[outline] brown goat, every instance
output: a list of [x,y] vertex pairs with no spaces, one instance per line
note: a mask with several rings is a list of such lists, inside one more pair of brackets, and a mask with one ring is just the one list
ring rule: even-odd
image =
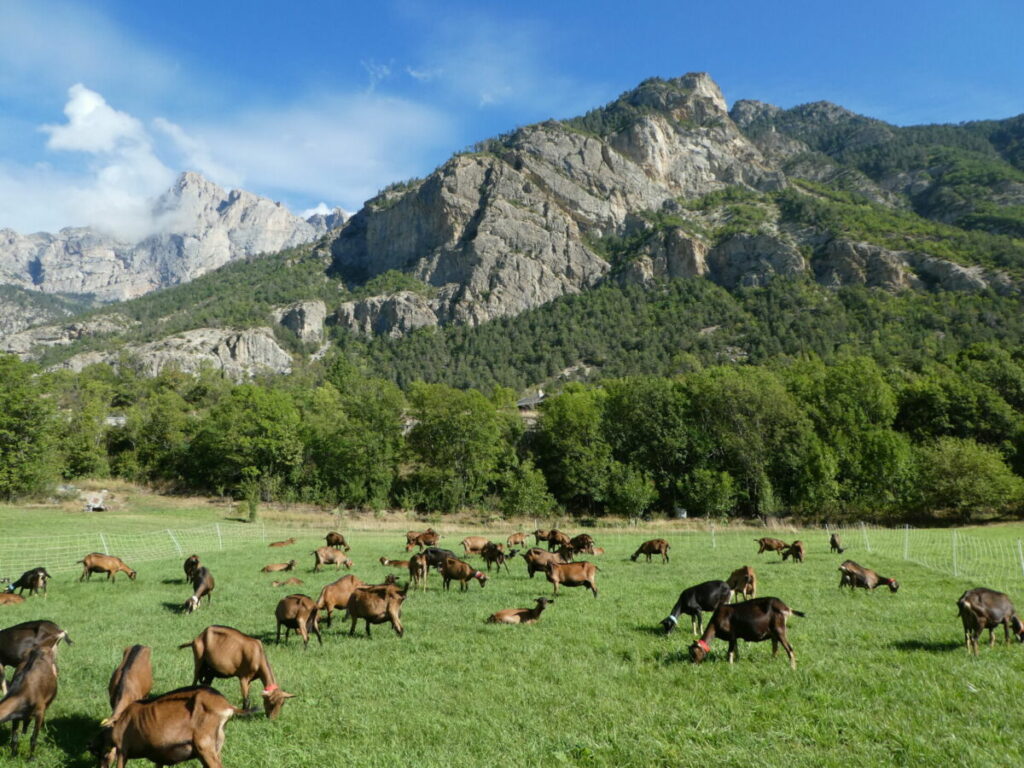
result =
[[294,537],[289,538],[284,540],[268,543],[268,547],[283,547],[292,545],[296,543],[296,539]]
[[592,563],[583,561],[577,563],[561,564],[549,563],[546,570],[547,580],[553,584],[553,594],[558,595],[559,584],[570,587],[584,586],[591,590],[595,598],[599,597],[596,585],[596,572],[600,569]]
[[91,553],[81,560],[75,562],[83,564],[83,573],[79,581],[90,579],[93,573],[106,573],[108,581],[114,581],[118,572],[125,572],[130,580],[134,581],[137,575],[136,571],[132,569],[119,558],[98,553]]
[[537,529],[531,533],[535,538],[535,544],[538,545],[543,541],[545,542],[548,541],[549,531],[541,529]]
[[559,564],[564,562],[557,553],[551,553],[539,548],[532,548],[521,554],[526,562],[529,577],[532,578],[536,572],[545,572],[549,563]]
[[539,619],[546,606],[555,602],[553,599],[549,599],[545,597],[541,597],[536,599],[536,604],[534,608],[510,609],[505,609],[492,614],[485,623],[516,624],[531,624],[536,623]]
[[782,556],[784,561],[792,555],[794,562],[802,563],[804,561],[805,549],[803,542],[797,539],[782,552]]
[[749,566],[744,566],[733,571],[727,580],[727,584],[733,591],[733,601],[738,602],[739,597],[743,596],[744,600],[752,599],[756,597],[756,591],[757,585],[756,574],[753,568]]
[[775,538],[767,537],[762,537],[762,538],[755,540],[759,545],[758,555],[766,551],[775,551],[779,552],[781,556],[784,549],[789,546],[783,541]]
[[379,585],[359,588],[354,591],[348,600],[347,613],[352,622],[349,636],[354,635],[358,620],[365,620],[367,637],[371,637],[371,624],[381,624],[389,621],[399,638],[403,636],[404,630],[400,620],[402,604],[407,596],[408,586],[400,590],[396,585]]
[[351,550],[344,536],[337,532],[332,531],[325,535],[325,539],[327,546],[345,549],[343,550],[347,552]]
[[284,580],[274,580],[270,583],[273,587],[288,586],[303,585],[304,581],[296,577],[290,577]]
[[488,542],[481,554],[487,566],[487,570],[490,571],[492,564],[496,565],[499,572],[503,564],[507,572],[509,572],[507,560],[515,556],[516,552],[514,550],[506,554],[504,550],[504,546],[493,542]]
[[508,537],[506,542],[508,547],[511,548],[517,546],[523,546],[526,542],[527,534],[523,532],[517,532],[512,534]]
[[11,756],[17,755],[19,740],[18,722],[22,723],[22,732],[27,731],[29,720],[35,720],[30,745],[30,758],[34,755],[40,730],[43,724],[47,708],[56,696],[58,671],[56,665],[56,646],[60,637],[32,648],[27,657],[16,670],[6,694],[0,702],[0,723],[12,721]]
[[590,554],[596,556],[600,556],[605,554],[605,549],[602,547],[593,547],[589,553]]
[[223,768],[220,756],[224,741],[224,728],[227,721],[239,712],[223,695],[209,687],[194,687],[175,690],[149,700],[133,702],[115,722],[103,728],[93,747],[101,768],[123,767],[128,760],[147,759],[158,765],[171,765],[196,758],[204,768]]
[[410,564],[410,560],[393,560],[383,556],[379,558],[379,562],[386,567],[392,567],[400,569],[408,569]]
[[100,724],[106,725],[117,720],[131,703],[146,698],[150,693],[153,683],[151,660],[151,648],[144,645],[135,645],[124,648],[121,662],[114,671],[108,685],[108,691],[112,714]]
[[573,562],[574,560],[575,552],[571,546],[562,546],[557,549],[557,554],[561,561],[565,563]]
[[669,562],[669,554],[670,545],[668,541],[664,539],[658,538],[643,542],[630,558],[634,563],[640,555],[644,555],[649,564],[654,554],[660,555],[662,564]]
[[25,622],[0,630],[0,694],[6,693],[7,689],[5,666],[18,667],[28,658],[31,651],[37,646],[41,647],[51,645],[55,647],[63,639],[70,645],[72,641],[65,631],[53,622],[44,620],[35,620]]
[[779,598],[763,597],[738,604],[721,604],[714,613],[701,638],[690,646],[690,658],[695,663],[703,662],[710,650],[709,642],[716,637],[729,641],[728,656],[729,663],[733,663],[738,656],[737,647],[740,639],[750,642],[759,642],[772,639],[773,656],[777,655],[779,643],[786,650],[792,670],[796,668],[795,654],[786,634],[786,622],[789,615],[805,616],[803,612],[790,609]]
[[1000,625],[1004,627],[1004,643],[1009,643],[1011,630],[1018,641],[1024,642],[1024,624],[1017,615],[1012,603],[1006,594],[985,588],[976,588],[964,592],[957,602],[958,612],[963,624],[966,645],[969,652],[978,655],[978,643],[981,632],[985,629],[989,629],[989,646],[993,647],[995,643],[994,629]]
[[408,567],[411,581],[417,588],[427,589],[427,578],[429,571],[429,564],[425,556],[421,553],[417,553],[411,557]]
[[446,558],[440,569],[444,590],[449,590],[451,581],[455,580],[460,583],[460,591],[468,591],[468,581],[477,579],[483,589],[488,578],[487,575],[465,562],[454,558]]
[[830,552],[836,552],[841,554],[845,551],[841,544],[840,536],[836,533],[832,533],[830,537]]
[[6,593],[0,593],[0,606],[5,605],[12,605],[26,602],[24,596],[4,592]]
[[487,537],[477,536],[472,536],[464,538],[461,542],[464,550],[465,557],[471,554],[481,554],[483,550],[490,542]]
[[274,573],[279,572],[292,571],[297,564],[297,560],[291,560],[286,563],[280,563],[268,564],[261,569],[261,572],[266,573]]
[[351,595],[357,588],[366,586],[364,582],[354,575],[349,574],[323,587],[316,604],[317,611],[325,610],[328,628],[332,623],[332,613],[334,609],[346,610]]
[[194,591],[193,595],[185,602],[184,607],[189,614],[199,608],[201,599],[206,597],[208,607],[212,599],[212,592],[215,587],[214,579],[208,568],[201,566],[193,572],[192,584]]
[[406,537],[407,540],[405,550],[410,551],[417,547],[421,548],[436,546],[441,536],[431,528],[429,528],[422,532],[412,531],[407,532]]
[[583,533],[572,538],[570,544],[571,548],[577,553],[593,554],[594,540],[589,534]]
[[183,568],[186,583],[192,583],[194,573],[200,565],[200,560],[197,554],[193,554],[184,561]]
[[276,634],[277,643],[281,642],[280,634],[281,626],[285,627],[285,640],[286,644],[292,629],[296,630],[303,640],[304,649],[308,649],[309,631],[313,632],[316,636],[320,645],[322,645],[322,639],[319,627],[319,612],[315,603],[310,597],[300,594],[294,594],[285,597],[280,600],[276,608],[275,613],[277,623]]
[[838,567],[842,575],[838,587],[849,586],[853,589],[857,587],[872,590],[883,584],[889,587],[890,591],[895,592],[899,590],[899,583],[895,580],[881,576],[873,570],[865,568],[851,560],[846,560]]
[[318,572],[323,565],[335,564],[336,570],[339,570],[340,566],[344,565],[346,569],[351,569],[353,564],[350,558],[342,552],[332,547],[325,546],[317,549],[312,552],[315,557],[315,563],[313,571]]
[[262,642],[233,628],[214,625],[206,628],[191,642],[180,645],[180,649],[191,648],[194,656],[194,670],[193,685],[208,685],[215,679],[237,677],[240,681],[243,709],[249,710],[249,685],[255,679],[261,680],[264,686],[262,694],[266,716],[274,720],[279,714],[286,699],[294,697],[279,688],[266,656]]
[[552,529],[548,533],[547,541],[548,551],[555,551],[562,547],[567,547],[571,546],[571,540],[568,535],[556,529]]

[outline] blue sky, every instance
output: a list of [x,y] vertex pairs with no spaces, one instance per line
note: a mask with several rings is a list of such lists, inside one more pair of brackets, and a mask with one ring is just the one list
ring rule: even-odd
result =
[[838,3],[799,0],[788,3],[572,0],[506,3],[408,0],[318,3],[98,0],[72,3],[53,0],[0,0],[0,225],[25,233],[93,222],[132,237],[144,233],[148,203],[182,170],[195,169],[226,187],[240,187],[279,200],[298,212],[324,203],[353,210],[389,182],[423,174],[475,141],[547,117],[569,117],[608,101],[646,77],[708,71],[730,101],[749,97],[787,107],[821,98],[897,124],[1000,118],[1024,112],[1024,61],[1016,38],[1024,27],[1024,3],[893,0]]

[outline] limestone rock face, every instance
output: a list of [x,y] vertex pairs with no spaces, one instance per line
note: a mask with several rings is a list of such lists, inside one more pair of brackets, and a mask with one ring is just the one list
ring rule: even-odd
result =
[[221,370],[231,379],[239,381],[260,373],[289,373],[293,362],[290,354],[278,346],[269,327],[239,330],[203,328],[179,334],[146,344],[126,346],[118,352],[102,353],[92,352],[75,355],[57,367],[78,371],[89,365],[100,362],[116,365],[121,352],[126,353],[143,375],[156,376],[165,366],[172,365],[187,373],[197,373],[205,364]]
[[437,303],[412,292],[404,291],[386,296],[380,296],[345,303],[340,306],[333,316],[333,323],[351,331],[366,335],[389,335],[393,337],[401,336],[417,328],[437,325],[440,309]]
[[66,228],[55,234],[21,235],[9,229],[0,230],[0,282],[49,293],[93,294],[99,301],[117,301],[136,297],[156,289],[185,282],[234,260],[277,251],[311,241],[325,232],[329,223],[337,223],[338,217],[319,217],[312,223],[302,220],[277,203],[241,190],[226,191],[193,172],[183,173],[171,188],[155,202],[152,212],[156,233],[134,244],[90,228]]
[[646,245],[642,253],[624,267],[618,277],[620,283],[627,285],[632,284],[649,285],[658,280],[677,278],[704,277],[708,272],[707,258],[709,247],[703,240],[689,236],[681,230],[674,228],[665,231]]
[[84,321],[39,326],[0,338],[0,352],[14,353],[26,359],[34,351],[41,347],[68,346],[83,338],[121,333],[134,323],[120,314],[111,314]]
[[765,285],[775,277],[797,277],[807,272],[808,264],[794,243],[779,236],[760,234],[737,234],[712,249],[707,258],[712,280],[728,288]]
[[323,340],[324,323],[327,314],[326,305],[322,301],[315,300],[295,303],[286,307],[281,307],[274,310],[273,315],[277,323],[293,331],[302,341],[318,343]]

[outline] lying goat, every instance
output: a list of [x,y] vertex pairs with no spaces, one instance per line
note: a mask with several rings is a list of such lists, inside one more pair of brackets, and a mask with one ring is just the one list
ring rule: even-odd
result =
[[516,624],[531,624],[536,623],[547,606],[556,602],[552,599],[544,597],[537,598],[535,607],[527,609],[526,608],[516,609],[505,609],[492,614],[486,621],[486,623]]

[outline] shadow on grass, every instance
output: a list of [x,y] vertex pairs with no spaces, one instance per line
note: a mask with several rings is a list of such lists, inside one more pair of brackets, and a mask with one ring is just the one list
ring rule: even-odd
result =
[[164,601],[166,602],[162,602],[162,607],[167,611],[174,613],[180,614],[184,614],[185,610],[183,604],[184,601],[180,602],[168,602]]
[[659,625],[638,625],[633,628],[638,633],[650,636],[666,637],[667,636],[663,627]]
[[896,641],[892,646],[898,650],[907,651],[925,651],[935,653],[962,650],[964,646],[964,643],[952,640],[934,641],[925,641],[914,639]]
[[168,578],[170,579],[163,579],[160,583],[165,585],[172,584],[177,584],[179,585],[188,583],[185,579]]
[[67,756],[63,764],[67,768],[94,768],[97,759],[88,752],[89,745],[101,730],[96,719],[77,714],[47,719],[45,725],[46,733],[57,747]]
[[668,652],[664,652],[655,654],[654,659],[659,665],[666,666],[680,664],[691,664],[688,650],[684,649]]

